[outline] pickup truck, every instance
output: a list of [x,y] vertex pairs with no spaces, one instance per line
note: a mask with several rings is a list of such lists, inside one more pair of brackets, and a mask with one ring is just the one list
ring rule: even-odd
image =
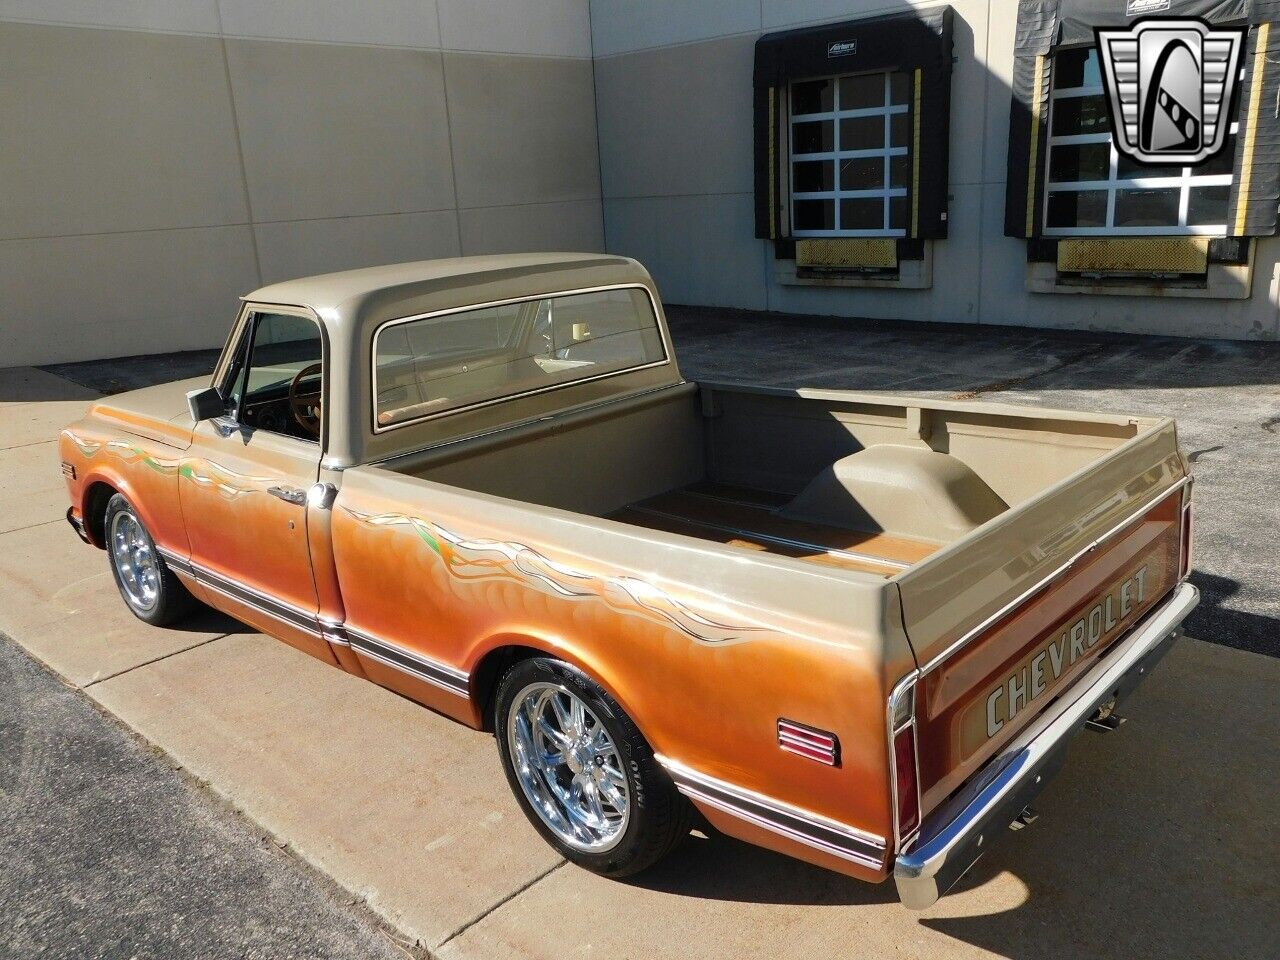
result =
[[680,375],[655,283],[636,261],[609,255],[548,254],[438,260],[357,270],[270,285],[246,296],[212,377],[103,398],[60,435],[74,530],[105,552],[125,603],[148,623],[169,624],[201,601],[323,660],[478,729],[492,730],[514,797],[536,829],[569,860],[607,876],[630,875],[658,861],[700,821],[731,835],[870,882],[894,875],[901,900],[914,909],[934,903],[1009,825],[1018,825],[1078,731],[1118,726],[1117,706],[1173,642],[1199,595],[1189,582],[1191,478],[1171,420],[839,391],[688,382]]

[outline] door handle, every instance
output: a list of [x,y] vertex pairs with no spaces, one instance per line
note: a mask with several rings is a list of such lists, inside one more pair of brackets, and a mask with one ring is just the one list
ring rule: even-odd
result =
[[279,486],[272,486],[266,491],[271,495],[292,504],[299,505],[305,505],[307,497],[306,491],[301,489]]

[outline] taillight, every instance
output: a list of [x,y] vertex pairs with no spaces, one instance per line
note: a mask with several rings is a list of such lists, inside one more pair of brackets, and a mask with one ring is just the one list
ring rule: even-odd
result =
[[895,733],[894,746],[896,771],[898,831],[900,837],[909,837],[919,825],[919,805],[916,763],[915,729],[913,723]]
[[1183,506],[1182,515],[1180,550],[1179,580],[1185,579],[1191,572],[1193,559],[1192,532],[1194,513],[1194,504],[1188,500]]
[[889,704],[889,724],[891,743],[896,848],[901,851],[913,837],[920,824],[920,805],[915,712],[915,677],[914,674],[896,688]]

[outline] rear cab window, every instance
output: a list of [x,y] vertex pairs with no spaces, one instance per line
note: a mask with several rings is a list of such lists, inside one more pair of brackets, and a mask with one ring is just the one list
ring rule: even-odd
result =
[[555,295],[390,321],[379,328],[374,337],[374,428],[379,431],[454,410],[666,362],[667,358],[650,294],[642,287],[625,287]]

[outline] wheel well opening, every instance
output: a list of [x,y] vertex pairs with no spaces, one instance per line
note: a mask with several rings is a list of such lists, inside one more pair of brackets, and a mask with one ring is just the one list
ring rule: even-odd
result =
[[488,732],[493,732],[493,708],[497,685],[505,673],[518,662],[535,657],[548,655],[545,651],[518,645],[510,645],[496,648],[485,655],[472,673],[472,692],[474,700],[481,708],[482,729]]
[[84,521],[91,538],[95,544],[101,547],[106,543],[105,528],[105,516],[107,505],[111,498],[117,491],[107,483],[99,481],[94,483],[89,489],[85,497],[85,504]]

